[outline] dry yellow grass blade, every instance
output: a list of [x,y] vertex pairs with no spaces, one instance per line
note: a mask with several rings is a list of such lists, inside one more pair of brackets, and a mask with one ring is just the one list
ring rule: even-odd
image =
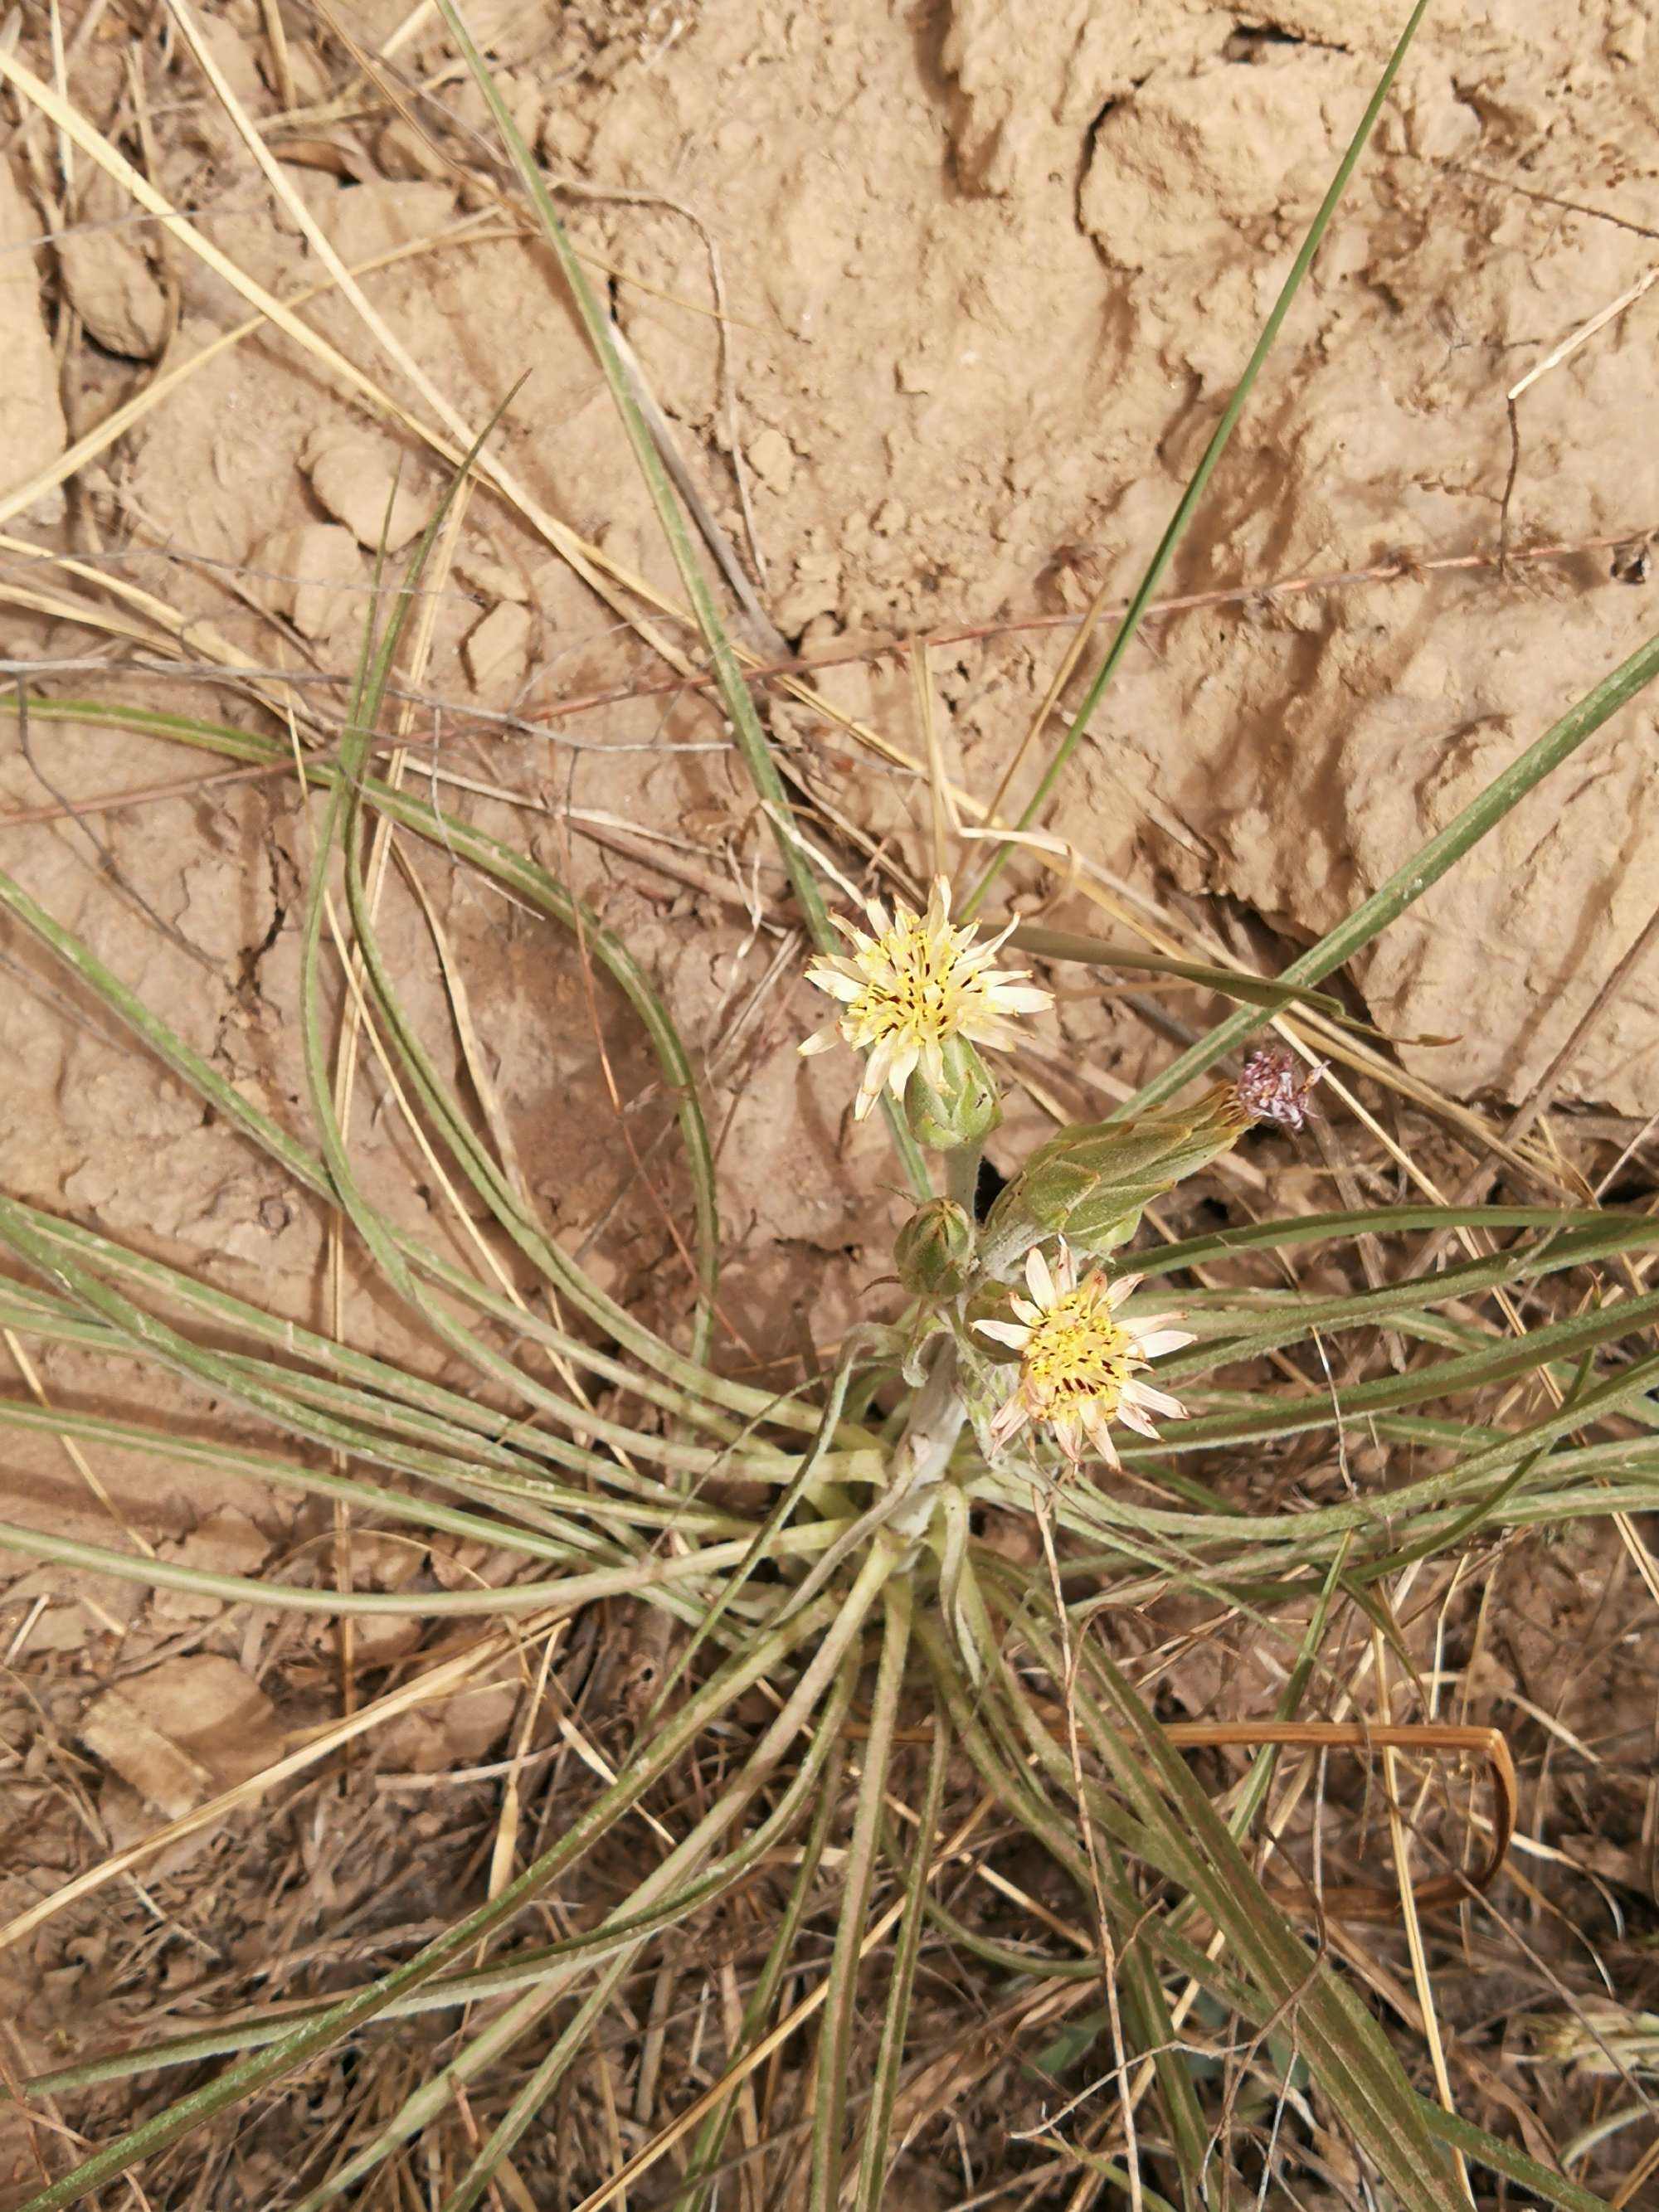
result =
[[[270,187],[375,341],[392,359],[463,453],[478,444],[479,431],[463,418],[371,302],[303,199],[295,192],[216,62],[187,0],[167,0],[167,4],[214,92]],[[592,588],[600,589],[597,573],[589,573],[571,551],[581,543],[540,510],[522,480],[494,457],[487,472],[528,519],[532,519]],[[612,599],[616,611],[637,623],[637,617]],[[661,641],[651,640],[668,657]],[[555,532],[561,532],[568,543],[561,543]]]
[[[493,1901],[511,1881],[515,1861],[521,1815],[520,1772],[529,1755],[531,1737],[546,1694],[548,1674],[555,1645],[551,1638],[544,1645],[542,1660],[532,1691],[525,1699],[504,1780],[488,1881],[488,1895]],[[477,1956],[482,1965],[486,1945],[481,1941]]]
[[[0,599],[22,610],[44,615],[52,619],[90,627],[143,647],[154,648],[158,641],[152,631],[123,617],[85,603],[0,582]],[[0,537],[0,550],[11,550],[23,543]],[[53,557],[35,548],[27,549],[36,558],[50,562]]]
[[[978,1858],[974,1859],[969,1870],[977,1880],[1072,1945],[1081,1954],[1087,1955],[1093,1947],[1093,1939],[1084,1929],[1066,1920],[1033,1894]],[[890,1792],[884,1796],[887,1808],[899,1822],[920,1831],[921,1815]],[[856,1723],[846,1731],[852,1737],[867,1734],[867,1723]],[[916,1731],[912,1739],[919,1743],[931,1742],[931,1732]],[[988,1798],[978,1808],[981,1816],[994,1808]]]
[[1644,295],[1659,279],[1659,263],[1651,266],[1621,295],[1588,319],[1508,390],[1505,398],[1512,404],[1532,386],[1568,359],[1570,356]]
[[[185,618],[167,603],[119,575],[0,532],[0,551],[40,563],[88,584],[118,599],[156,626],[171,642],[182,648],[187,645],[222,666],[240,667],[246,659],[207,622]],[[125,633],[153,646],[155,638],[135,630]],[[67,618],[83,621],[87,616],[71,611]]]
[[[1413,1980],[1437,2094],[1443,2108],[1455,2118],[1456,2112],[1411,1873],[1410,1841],[1401,1808],[1399,1761],[1396,1747],[1386,1741],[1380,1746],[1387,1811],[1399,1891],[1400,1907]],[[1371,1629],[1374,1673],[1383,1710],[1388,1711],[1390,1697],[1387,1669],[1387,1653],[1381,1626],[1374,1621]],[[1453,2155],[1464,2196],[1473,2212],[1474,2199],[1462,2154],[1454,2151]]]
[[409,43],[433,21],[438,13],[433,0],[417,0],[417,3],[378,49],[380,58],[390,60],[404,46]]
[[270,54],[279,104],[284,111],[293,110],[299,104],[292,69],[286,32],[276,0],[260,0],[261,18]]
[[367,1036],[391,1100],[421,1152],[439,1190],[464,1237],[469,1242],[505,1297],[523,1308],[524,1303],[506,1267],[471,1215],[412,1106],[364,996],[361,978],[355,974],[347,935],[340,922],[331,893],[325,896],[325,921],[349,992],[356,1006],[361,1030]]
[[[422,422],[204,236],[70,104],[13,57],[0,51],[0,77],[39,109],[131,198],[162,223],[167,232],[361,399],[416,436],[453,467],[459,468],[473,440],[447,438]],[[616,592],[613,584],[660,613],[677,611],[646,580],[611,560],[557,520],[493,458],[485,453],[475,464],[477,473],[500,492],[591,588],[637,631],[646,643],[683,674],[690,671],[684,655]]]
[[[155,1547],[122,1514],[75,1437],[61,1434],[57,1442],[101,1507],[137,1551],[152,1559],[156,1556]],[[9,1328],[0,1331],[0,1341],[3,1341],[32,1395],[43,1409],[50,1410],[51,1402],[34,1365],[15,1333]]]
[[513,1661],[526,1644],[543,1635],[559,1632],[568,1616],[549,1611],[532,1617],[512,1631],[498,1630],[386,1693],[351,1716],[309,1734],[300,1747],[264,1770],[99,1863],[0,1927],[0,1952],[23,1939],[48,1919],[171,1844],[258,1801],[272,1788],[325,1759],[347,1742],[421,1705],[456,1694],[477,1675],[501,1661]]
[[[13,490],[0,495],[0,526],[14,520],[46,492],[59,487],[111,447],[210,362],[265,328],[269,319],[261,312],[208,342],[199,351],[155,376],[141,391],[115,408],[96,425]],[[354,265],[352,274],[358,277],[379,272],[404,261],[429,253],[518,236],[517,230],[485,228],[486,216],[471,214],[451,228],[419,240],[410,241]],[[335,287],[330,283],[311,286],[289,298],[285,305],[295,310],[328,295]]]

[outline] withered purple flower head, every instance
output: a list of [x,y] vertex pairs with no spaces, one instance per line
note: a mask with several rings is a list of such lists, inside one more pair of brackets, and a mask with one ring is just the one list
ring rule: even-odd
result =
[[1325,1071],[1326,1063],[1314,1063],[1304,1069],[1289,1051],[1275,1046],[1255,1050],[1247,1060],[1235,1088],[1239,1103],[1252,1121],[1271,1121],[1298,1133],[1316,1111],[1310,1095]]

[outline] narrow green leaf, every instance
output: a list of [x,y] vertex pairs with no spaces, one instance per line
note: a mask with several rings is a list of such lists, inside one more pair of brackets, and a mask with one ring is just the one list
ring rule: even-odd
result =
[[[1111,644],[1076,714],[1016,824],[1022,830],[1036,820],[1091,720],[1101,699],[1134,638],[1174,554],[1193,518],[1246,404],[1254,385],[1323,240],[1426,9],[1429,0],[1417,1],[1304,240],[1229,403],[1121,618]],[[964,919],[975,914],[1014,847],[1006,843],[999,846],[962,912]],[[1286,976],[1280,983],[1313,979]]]
[[[1277,980],[1284,985],[1315,984],[1340,968],[1414,903],[1527,795],[1659,674],[1659,636],[1638,649],[1583,697],[1346,918],[1285,969]],[[1229,1017],[1148,1083],[1109,1119],[1140,1114],[1168,1099],[1240,1044],[1261,1025],[1262,1016],[1247,1007]]]
[[[881,2039],[874,2069],[872,2094],[865,2131],[854,2212],[879,2212],[889,2163],[889,2140],[902,2069],[921,1936],[927,1918],[924,1905],[949,1768],[952,1741],[946,1716],[935,1717],[928,1771],[912,1850],[896,1863],[906,1867],[903,1910],[897,1931]],[[884,1832],[891,1832],[883,1815]]]
[[1340,1000],[1331,995],[1284,984],[1280,980],[1258,978],[1232,969],[1162,955],[1036,924],[1019,923],[1009,933],[1007,942],[1015,949],[1052,960],[1145,972],[1188,982],[1276,1013],[1303,1005],[1349,1027],[1352,1020]]
[[912,1620],[911,1594],[906,1579],[896,1576],[884,1586],[884,1630],[849,1844],[818,2045],[816,2098],[812,2117],[811,2179],[808,2202],[812,2212],[835,2212],[840,2202],[847,2103],[856,2027],[859,1972]]
[[[710,657],[716,682],[740,755],[771,823],[782,864],[814,943],[822,952],[837,951],[840,944],[800,840],[790,835],[793,808],[667,476],[603,313],[543,178],[489,69],[475,46],[452,0],[438,0],[439,9],[459,52],[491,112],[494,122],[555,256],[627,434]],[[905,1121],[890,1101],[884,1100],[889,1127],[912,1188],[920,1198],[932,1195],[932,1178]]]

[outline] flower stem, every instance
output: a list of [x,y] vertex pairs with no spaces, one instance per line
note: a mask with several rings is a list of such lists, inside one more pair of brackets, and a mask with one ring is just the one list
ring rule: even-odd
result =
[[929,1375],[912,1401],[902,1435],[890,1461],[890,1485],[905,1494],[905,1502],[895,1511],[887,1525],[890,1535],[902,1544],[919,1540],[927,1526],[957,1437],[966,1419],[966,1407],[959,1387],[957,1344],[951,1338],[940,1336]]
[[963,1207],[971,1221],[976,1219],[976,1200],[980,1168],[984,1150],[981,1143],[972,1142],[957,1146],[945,1153],[945,1194]]

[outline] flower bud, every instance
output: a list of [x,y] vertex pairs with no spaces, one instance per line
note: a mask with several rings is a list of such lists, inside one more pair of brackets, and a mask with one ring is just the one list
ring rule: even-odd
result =
[[1231,1148],[1249,1119],[1234,1086],[1218,1085],[1188,1109],[1124,1121],[1077,1126],[1060,1132],[1030,1157],[1023,1170],[1000,1194],[986,1224],[991,1240],[1028,1226],[1045,1236],[1059,1232],[1079,1251],[1098,1255],[1126,1242],[1138,1226],[1144,1205]]
[[896,1269],[904,1287],[914,1294],[933,1297],[952,1297],[964,1289],[975,1267],[975,1226],[963,1206],[941,1195],[924,1205],[901,1229],[895,1247]]
[[941,1152],[981,1142],[1000,1122],[1001,1114],[994,1084],[974,1046],[960,1035],[946,1038],[941,1048],[943,1082],[936,1086],[920,1066],[910,1078],[904,1094],[904,1109],[911,1130],[920,1143]]

